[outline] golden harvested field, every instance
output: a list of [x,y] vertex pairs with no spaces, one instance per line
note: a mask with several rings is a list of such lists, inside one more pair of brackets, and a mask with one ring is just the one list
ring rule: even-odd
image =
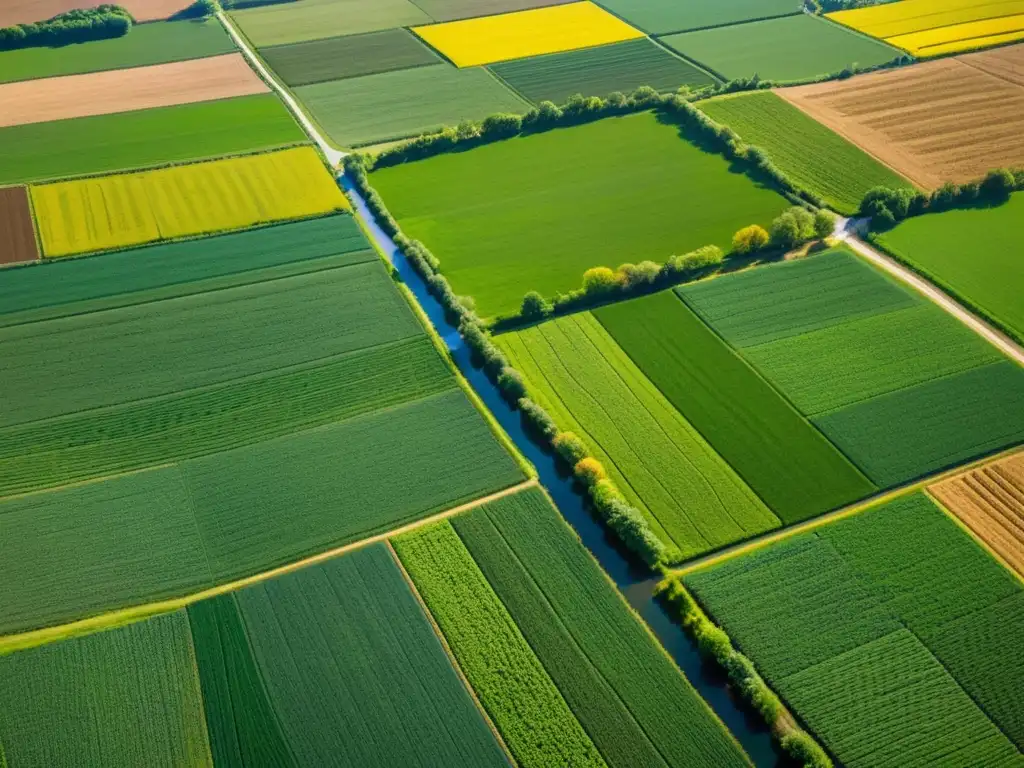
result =
[[276,152],[156,170],[35,186],[31,190],[45,257],[56,257],[136,245],[154,241],[249,227],[263,223],[312,216],[347,209],[347,201],[312,147],[300,147]]
[[412,28],[415,33],[461,68],[596,46],[644,37],[644,34],[591,2],[579,2],[563,5]]
[[1024,44],[1011,47],[830,82],[777,90],[777,94],[924,188],[935,188],[948,181],[965,182],[979,179],[992,168],[1024,166]]
[[268,92],[268,88],[250,68],[241,54],[235,53],[201,59],[134,68],[11,83],[0,85],[0,127],[43,122],[221,99],[236,96]]
[[929,490],[935,497],[1020,574],[1024,577],[1024,453],[1018,453],[1013,456],[965,473],[931,486]]
[[904,49],[918,57],[924,58],[979,49],[1024,38],[1024,0],[902,0],[894,3],[828,14],[830,19]]
[[[39,22],[70,10],[91,6],[81,0],[4,0],[0,5],[0,28],[21,23]],[[118,4],[127,9],[137,21],[142,22],[168,18],[191,5],[193,0],[121,0]]]

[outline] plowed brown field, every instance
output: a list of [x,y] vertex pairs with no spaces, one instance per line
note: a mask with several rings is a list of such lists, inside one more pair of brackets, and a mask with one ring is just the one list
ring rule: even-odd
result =
[[778,90],[779,95],[924,188],[935,188],[948,181],[963,182],[979,179],[991,168],[1024,165],[1024,44],[1010,47],[855,77],[851,79]]
[[[99,5],[99,2],[87,3],[82,0],[3,0],[0,4],[0,27],[10,26],[15,24],[37,22],[74,9]],[[137,21],[149,21],[167,18],[191,5],[192,0],[119,0],[118,4],[127,9]]]
[[121,70],[26,81],[0,85],[0,127],[206,101],[268,91],[267,87],[248,66],[241,54],[229,54],[209,58]]
[[931,486],[929,490],[934,496],[1019,573],[1024,577],[1024,452],[965,473]]
[[0,264],[11,264],[35,260],[39,259],[39,254],[29,205],[27,189],[23,187],[0,188]]

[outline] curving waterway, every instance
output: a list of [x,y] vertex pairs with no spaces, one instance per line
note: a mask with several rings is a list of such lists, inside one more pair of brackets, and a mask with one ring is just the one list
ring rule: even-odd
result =
[[786,764],[778,752],[763,721],[736,699],[726,685],[722,674],[704,664],[694,643],[678,624],[674,623],[652,596],[658,578],[632,557],[608,535],[603,525],[591,515],[582,496],[574,490],[572,480],[555,461],[552,455],[528,435],[517,412],[504,399],[482,370],[471,365],[470,354],[456,328],[447,320],[443,308],[429,292],[426,284],[410,265],[392,240],[377,224],[361,196],[346,176],[341,176],[339,182],[352,200],[356,213],[404,282],[412,292],[448,348],[457,366],[523,454],[537,469],[540,481],[548,491],[563,516],[574,528],[584,543],[635,609],[643,618],[695,687],[733,734],[759,768],[772,768]]

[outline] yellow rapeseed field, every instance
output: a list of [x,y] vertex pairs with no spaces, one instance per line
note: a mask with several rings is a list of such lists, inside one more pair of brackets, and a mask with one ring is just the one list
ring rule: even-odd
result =
[[413,28],[414,32],[460,67],[478,66],[514,59],[596,46],[644,37],[644,34],[591,2],[581,2]]
[[142,244],[159,240],[248,227],[258,224],[320,214],[348,208],[347,201],[312,147],[301,147],[270,153],[135,173],[33,186],[31,192],[44,253],[49,258]]
[[920,58],[973,50],[1024,38],[1024,0],[902,0],[897,2],[871,7],[828,14],[828,18],[903,49]]

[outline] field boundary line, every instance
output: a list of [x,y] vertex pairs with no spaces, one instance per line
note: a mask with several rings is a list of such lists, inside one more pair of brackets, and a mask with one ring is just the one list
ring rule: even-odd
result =
[[400,559],[390,540],[387,540],[386,547],[402,576],[409,590],[416,600],[428,621],[448,658],[450,664],[454,670],[512,766],[519,766],[500,732],[483,705],[461,667],[444,634],[430,610]]
[[861,256],[915,290],[972,330],[1020,365],[1024,366],[1024,350],[1009,337],[964,307],[940,288],[862,240],[848,227],[849,219],[839,225],[843,228],[837,237]]
[[126,625],[158,614],[172,612],[202,600],[233,592],[331,559],[454,516],[539,485],[535,477],[407,524],[263,571],[175,598],[123,608],[63,624],[6,635],[0,635],[0,656],[39,645]]
[[760,549],[790,537],[805,533],[854,515],[873,507],[922,490],[926,492],[929,486],[1023,452],[1024,447],[1019,445],[939,472],[883,492],[792,526],[769,532],[758,537],[728,547],[715,553],[697,558],[678,567],[664,569],[665,577],[678,576],[682,577]]
[[346,153],[333,148],[320,133],[292,95],[283,87],[259,58],[223,10],[218,10],[216,16],[248,63],[288,107],[303,129],[313,140],[327,159],[332,168],[339,166]]

